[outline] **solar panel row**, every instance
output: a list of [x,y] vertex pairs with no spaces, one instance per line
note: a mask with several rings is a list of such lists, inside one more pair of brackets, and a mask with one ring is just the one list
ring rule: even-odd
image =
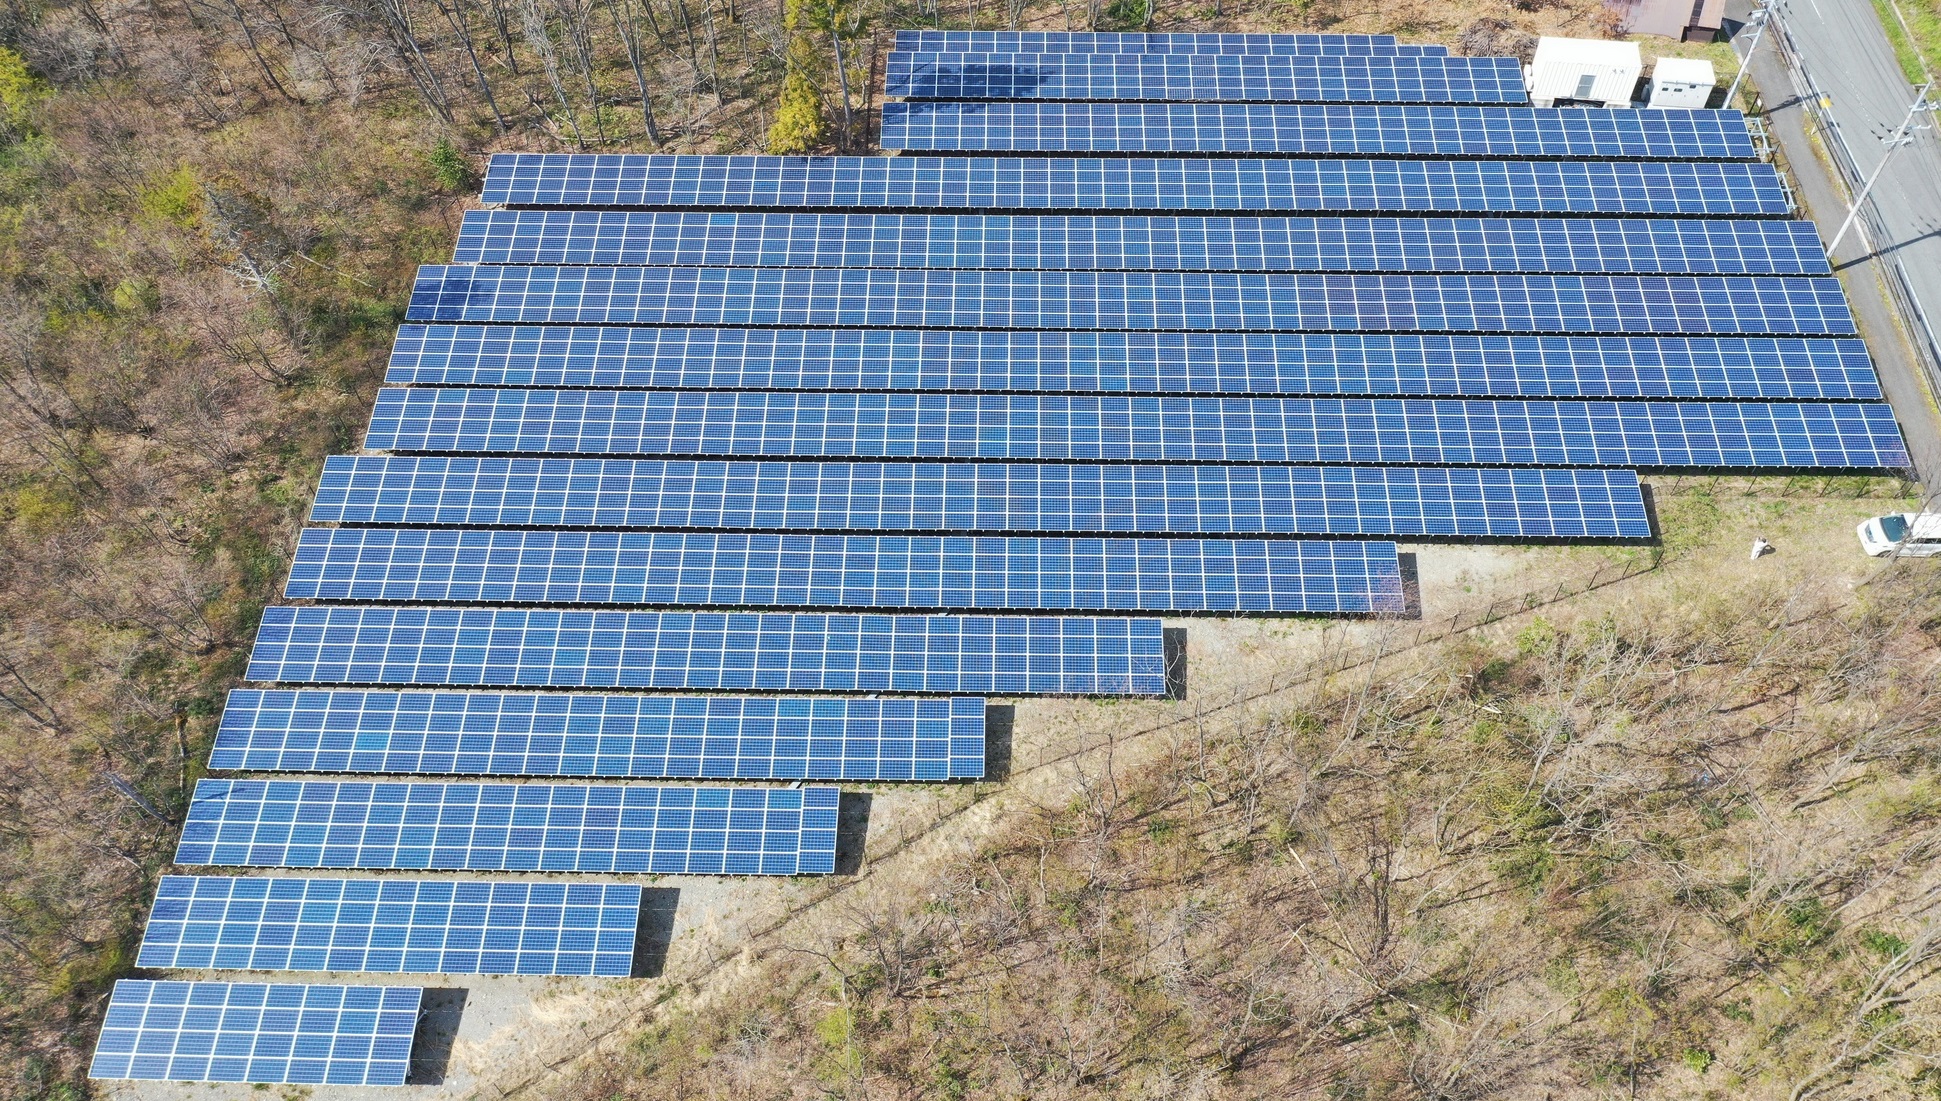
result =
[[1518,539],[1650,537],[1637,475],[1631,470],[1176,465],[884,464],[339,456],[328,458],[310,518],[315,522],[540,527],[643,527],[727,530],[933,532],[943,533],[1414,536]]
[[420,988],[205,982],[159,982],[125,979],[116,981],[89,1073],[90,1078],[345,1085],[404,1085],[422,992]]
[[1283,334],[861,330],[700,329],[407,323],[398,330],[387,381],[432,386],[537,386],[690,389],[897,390],[1486,396],[1878,399],[1880,388],[1863,343],[1857,339],[1600,337],[1389,334]]
[[1160,620],[1123,618],[845,615],[737,612],[713,613],[333,606],[266,608],[247,669],[250,681],[299,683],[549,687],[619,687],[676,690],[1161,695],[1168,687]]
[[465,213],[454,255],[456,263],[774,267],[977,268],[1060,270],[1365,272],[1612,272],[1690,274],[1827,274],[1830,269],[1813,224],[1805,221],[1541,218],[1394,218],[907,215],[479,210]]
[[1738,111],[1633,110],[1427,105],[1209,104],[891,101],[881,105],[880,140],[885,151],[1196,153],[1226,153],[1325,156],[1559,157],[1630,159],[1750,159],[1757,154],[1744,118]]
[[939,610],[1251,612],[1353,614],[1404,610],[1395,544],[1350,542],[846,536],[314,528],[303,531],[285,595],[293,599],[435,602],[550,603],[726,607],[796,607]]
[[986,710],[983,698],[861,698],[686,696],[438,691],[272,690],[236,689],[230,693],[210,761],[212,768],[290,771],[634,778],[700,778],[759,780],[938,780],[982,778],[985,774]]
[[1433,212],[1778,216],[1793,210],[1774,166],[1760,161],[1673,162],[1484,160],[991,157],[987,156],[807,157],[541,154],[500,153],[490,160],[481,198],[484,203],[540,206],[888,210],[1023,210]]
[[630,976],[642,895],[639,885],[582,883],[428,880],[368,880],[163,876],[136,961],[140,967],[415,973]]
[[587,323],[1137,330],[1491,332],[1495,333],[1846,335],[1856,332],[1840,283],[1834,278],[1556,275],[1306,275],[1217,273],[483,266],[424,264],[418,273],[406,317],[411,320]]
[[1372,54],[1393,52],[1407,54],[1444,55],[1448,48],[1439,44],[1400,44],[1392,35],[1314,34],[1171,33],[998,31],[962,31],[899,29],[894,37],[895,49],[906,51],[961,51],[1071,53],[1086,52],[1119,53],[1297,54],[1304,53]]
[[197,783],[176,855],[177,864],[260,867],[792,875],[834,871],[838,796],[836,788],[708,788],[643,786],[203,779]]
[[1527,104],[1521,69],[1515,58],[1371,54],[1352,55],[1276,54],[933,52],[896,51],[887,58],[885,95],[907,99],[1172,101],[1239,102]]
[[365,444],[371,449],[399,451],[882,459],[931,458],[1100,461],[1494,464],[1894,469],[1907,459],[1891,408],[1883,403],[1735,403],[1026,395],[978,394],[396,388],[379,391]]

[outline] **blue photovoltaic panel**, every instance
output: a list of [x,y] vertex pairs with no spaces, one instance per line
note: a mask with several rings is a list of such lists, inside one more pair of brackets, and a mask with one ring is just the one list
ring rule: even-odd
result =
[[616,687],[691,690],[1127,695],[1161,695],[1168,689],[1160,621],[1156,619],[1047,617],[840,615],[768,612],[714,613],[399,607],[311,606],[266,608],[247,670],[250,681],[292,683],[552,687]]
[[482,203],[516,205],[887,210],[1021,210],[1446,212],[1784,216],[1793,208],[1775,167],[1761,161],[1703,162],[1227,158],[899,157],[777,157],[502,153],[492,156],[483,186]]
[[903,51],[951,52],[1124,53],[1298,54],[1303,53],[1346,54],[1387,53],[1446,55],[1447,47],[1437,44],[1400,44],[1392,35],[1314,34],[1170,33],[1100,33],[1020,31],[960,31],[898,29],[894,48]]
[[392,388],[380,390],[365,445],[372,450],[879,459],[918,458],[1108,461],[1487,464],[1901,469],[1908,459],[1890,406],[1884,403],[1773,403],[1534,401],[1468,399],[1097,396],[986,394]]
[[407,323],[400,327],[386,380],[395,384],[699,389],[882,390],[965,390],[1030,392],[1328,394],[1361,395],[1878,399],[1882,393],[1862,340],[1821,338],[1493,336],[1489,335],[980,332],[869,330],[700,329]]
[[834,870],[839,792],[834,788],[741,788],[202,779],[196,786],[176,856],[177,864],[267,867],[767,875],[828,874]]
[[885,95],[907,99],[1018,100],[1525,104],[1529,100],[1516,58],[1375,54],[1347,55],[1285,54],[896,52],[887,57]]
[[1686,274],[1828,274],[1830,268],[1813,222],[1792,220],[1521,218],[1419,218],[760,214],[476,210],[465,213],[454,255],[455,263],[860,268],[966,268],[1057,270],[1366,272],[1611,272]]
[[422,992],[419,988],[206,982],[164,982],[118,979],[105,1014],[89,1077],[98,1079],[395,1086],[405,1085]]
[[276,690],[235,689],[230,692],[210,761],[211,768],[281,771],[640,778],[887,781],[979,779],[985,775],[986,707],[983,697],[867,698],[672,696],[434,691]]
[[612,884],[163,876],[137,959],[137,967],[402,973],[565,975],[628,977],[631,973],[641,899],[640,886]]
[[940,610],[1250,612],[1353,614],[1403,611],[1397,549],[1393,543],[1273,540],[1111,539],[583,532],[426,529],[311,528],[301,536],[285,595],[292,599],[480,603],[549,603],[727,607],[788,607]]
[[1210,152],[1336,156],[1552,157],[1638,159],[1751,159],[1757,154],[1743,115],[1733,110],[1656,110],[1417,105],[1187,104],[887,101],[881,106],[880,143],[885,151],[1206,153]]
[[422,265],[406,315],[411,320],[654,324],[1204,330],[1455,331],[1530,333],[1847,335],[1856,332],[1840,282],[1830,277],[1539,275],[1324,275],[1199,273]]
[[346,523],[859,531],[1492,537],[1526,541],[1533,538],[1647,538],[1651,533],[1636,473],[1629,470],[1174,465],[888,464],[338,456],[328,458],[310,519]]

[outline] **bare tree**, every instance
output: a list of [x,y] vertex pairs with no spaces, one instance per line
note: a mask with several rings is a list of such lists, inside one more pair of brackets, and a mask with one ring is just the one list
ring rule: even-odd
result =
[[646,131],[651,141],[657,146],[664,143],[658,128],[643,66],[640,36],[633,12],[633,0],[605,0],[611,19],[625,51],[637,85]]

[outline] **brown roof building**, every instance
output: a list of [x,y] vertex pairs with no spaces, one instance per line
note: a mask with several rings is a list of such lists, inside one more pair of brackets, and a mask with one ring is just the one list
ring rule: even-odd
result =
[[1620,26],[1625,33],[1658,35],[1688,41],[1711,41],[1721,28],[1724,12],[1724,0],[1606,0],[1607,7],[1618,14]]

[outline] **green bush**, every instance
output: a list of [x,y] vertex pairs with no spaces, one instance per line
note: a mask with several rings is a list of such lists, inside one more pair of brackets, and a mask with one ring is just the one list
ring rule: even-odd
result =
[[475,189],[479,182],[468,158],[447,138],[441,138],[428,153],[427,160],[440,187],[449,192],[467,192]]

